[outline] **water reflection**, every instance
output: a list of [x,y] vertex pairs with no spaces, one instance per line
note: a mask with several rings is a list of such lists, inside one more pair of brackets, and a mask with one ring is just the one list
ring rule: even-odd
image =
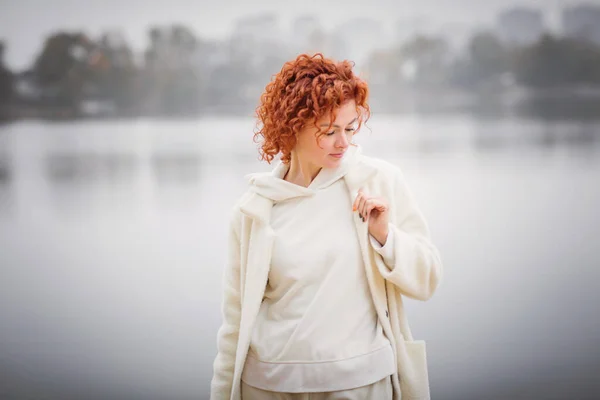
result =
[[385,103],[375,102],[374,109],[385,110],[393,114],[410,115],[410,112],[414,112],[422,118],[438,118],[444,115],[462,115],[467,119],[483,119],[494,120],[510,118],[517,118],[523,120],[534,120],[541,123],[548,122],[570,121],[585,122],[600,122],[600,97],[596,94],[575,96],[566,94],[555,94],[535,95],[525,92],[502,94],[471,94],[464,97],[456,96],[441,100],[444,96],[426,95],[422,98],[407,100],[411,107],[398,108],[392,101]]
[[14,204],[12,191],[11,189],[13,177],[13,169],[11,159],[6,155],[0,154],[0,214],[11,210]]
[[105,181],[110,182],[134,179],[138,168],[138,159],[132,154],[83,152],[74,154],[66,153],[52,153],[47,155],[45,161],[45,169],[48,180],[53,183],[72,183]]
[[[419,122],[405,127],[394,121],[403,121],[402,117],[392,117],[389,125],[400,125],[397,136],[385,131],[389,127],[382,125],[383,130],[374,123],[373,148],[379,154],[399,155],[413,153],[417,156],[439,153],[456,154],[473,151],[481,152],[534,149],[542,150],[557,149],[581,149],[585,151],[596,151],[600,142],[600,124],[583,121],[545,121],[510,118],[494,120],[484,118],[466,119],[459,116],[451,116],[446,119]],[[197,186],[202,178],[203,168],[207,166],[229,166],[252,162],[258,163],[256,150],[240,140],[232,139],[231,143],[239,146],[223,149],[211,149],[211,143],[198,144],[202,139],[189,138],[186,132],[181,132],[183,138],[189,139],[192,144],[191,148],[165,151],[155,147],[145,154],[134,147],[118,150],[113,147],[102,151],[72,148],[58,149],[42,149],[42,165],[37,163],[25,166],[41,171],[44,181],[50,185],[98,184],[115,183],[137,183],[148,179],[159,190],[180,186]],[[10,160],[19,154],[0,156],[0,185],[10,190],[10,183],[16,168],[23,165],[13,166]],[[365,134],[361,133],[359,142],[363,141]],[[106,138],[108,144],[112,138]]]
[[421,137],[417,142],[415,149],[419,154],[423,154],[443,152],[445,153],[455,151],[459,144],[451,138],[431,138]]
[[153,176],[158,184],[175,184],[179,185],[184,184],[199,184],[201,158],[199,154],[189,153],[174,153],[172,154],[156,154],[152,155],[150,162],[152,169]]
[[[201,158],[200,154],[186,153],[154,154],[150,156],[149,160],[141,159],[136,154],[114,153],[102,153],[85,152],[76,154],[62,153],[51,153],[46,155],[44,165],[45,175],[50,183],[92,183],[134,181],[139,179],[140,170],[150,167],[152,179],[160,185],[167,184],[194,184],[199,183]],[[4,167],[0,160],[0,184],[9,177],[10,172],[8,167]]]
[[523,100],[514,105],[514,114],[520,117],[530,118],[534,118],[541,121],[576,121],[580,122],[587,121],[597,121],[600,117],[600,99],[596,97],[591,98],[579,96],[563,96],[555,95]]
[[[34,384],[33,378],[13,379],[21,365],[33,375],[70,383],[65,388],[55,387],[68,399],[73,382],[92,381],[125,393],[159,391],[206,393],[212,369],[216,330],[220,321],[219,300],[228,211],[246,187],[245,173],[272,167],[259,162],[249,132],[253,125],[224,119],[166,126],[126,126],[108,130],[101,122],[88,125],[14,125],[0,154],[0,197],[13,199],[11,208],[1,207],[0,250],[4,262],[0,269],[0,386],[10,379],[20,389]],[[563,363],[568,370],[591,357],[600,327],[591,316],[600,292],[591,289],[598,278],[597,249],[589,238],[600,237],[600,222],[593,208],[600,200],[599,124],[586,121],[542,121],[509,117],[498,119],[451,115],[433,118],[395,116],[372,118],[373,134],[359,134],[365,152],[401,165],[427,217],[450,274],[431,304],[406,303],[410,322],[431,345],[431,376],[439,394],[461,386],[494,387],[499,382],[515,383],[509,371],[535,377],[544,365]],[[510,325],[529,335],[516,344]],[[153,394],[143,399],[195,397]],[[567,296],[555,296],[563,287],[578,288]],[[164,374],[164,365],[178,366],[177,374]],[[555,325],[556,312],[568,317],[564,324]],[[101,398],[132,398],[136,396],[106,395]],[[211,132],[227,132],[218,141]],[[563,337],[573,339],[565,347]],[[494,337],[494,344],[482,339]]]
[[576,124],[568,122],[547,122],[541,124],[537,121],[517,120],[509,120],[494,124],[488,122],[478,125],[473,138],[473,145],[477,150],[488,151],[515,149],[533,149],[548,150],[562,148],[578,148],[592,150],[600,143],[600,124],[581,122]]

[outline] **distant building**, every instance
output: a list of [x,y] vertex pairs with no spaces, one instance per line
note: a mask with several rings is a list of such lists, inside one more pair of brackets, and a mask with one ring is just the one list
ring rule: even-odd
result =
[[503,12],[497,17],[496,24],[496,31],[501,41],[506,44],[517,46],[525,46],[530,45],[538,41],[542,36],[546,29],[543,15],[540,10],[525,8],[514,8]]
[[581,5],[565,8],[562,14],[562,21],[563,33],[565,36],[582,40],[588,40],[598,44],[600,44],[600,6],[588,4],[590,5]]

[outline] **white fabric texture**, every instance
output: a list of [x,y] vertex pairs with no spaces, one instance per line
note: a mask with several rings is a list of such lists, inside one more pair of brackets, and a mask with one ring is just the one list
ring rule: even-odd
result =
[[386,241],[383,246],[371,235],[369,235],[371,244],[374,250],[383,257],[384,262],[389,269],[393,268],[395,260],[394,253],[395,239],[394,230],[389,223],[388,234]]
[[[242,377],[244,382],[261,389],[282,392],[319,392],[341,390],[368,385],[397,372],[392,346],[383,333],[370,293],[353,219],[350,196],[342,179],[347,169],[343,163],[336,169],[322,169],[307,188],[282,180],[288,168],[282,164],[271,179],[262,180],[256,189],[258,193],[274,201],[270,222],[274,235],[271,263],[265,292],[256,321]],[[385,250],[390,253],[387,241]]]
[[242,381],[241,386],[242,400],[393,400],[393,386],[391,376],[388,376],[376,382],[365,386],[346,390],[325,392],[313,393],[289,393],[268,391],[253,387]]
[[[438,250],[432,243],[428,226],[407,184],[400,168],[385,161],[363,155],[359,153],[343,178],[349,194],[354,194],[362,188],[371,194],[385,197],[390,205],[390,226],[394,234],[393,264],[390,268],[370,243],[367,225],[354,213],[354,224],[360,244],[361,253],[372,300],[384,333],[393,349],[397,365],[397,373],[392,375],[393,400],[430,400],[425,341],[413,339],[403,305],[404,297],[424,301],[431,299],[443,279],[443,264]],[[217,333],[217,353],[214,361],[210,400],[241,400],[241,376],[249,349],[253,330],[266,289],[275,234],[269,224],[274,201],[258,193],[252,185],[233,207],[230,219],[227,260],[223,273],[222,324]],[[257,181],[272,173],[253,175],[250,181]]]

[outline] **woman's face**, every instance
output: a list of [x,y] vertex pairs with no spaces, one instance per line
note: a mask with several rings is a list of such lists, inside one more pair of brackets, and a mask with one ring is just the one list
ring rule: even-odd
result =
[[[350,100],[337,109],[337,115],[330,129],[328,129],[330,116],[326,115],[317,122],[317,126],[308,126],[299,132],[297,142],[294,149],[300,159],[320,168],[333,168],[339,165],[346,151],[358,125],[358,114],[356,110],[356,105],[354,100]],[[317,140],[319,133],[321,134]]]

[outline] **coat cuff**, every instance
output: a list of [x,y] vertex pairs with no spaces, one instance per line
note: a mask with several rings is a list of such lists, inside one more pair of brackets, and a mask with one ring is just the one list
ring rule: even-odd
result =
[[382,246],[373,236],[369,234],[370,241],[371,245],[376,252],[381,255],[387,267],[391,270],[393,269],[395,261],[394,243],[395,239],[394,231],[390,225],[388,228],[388,235],[385,244]]

